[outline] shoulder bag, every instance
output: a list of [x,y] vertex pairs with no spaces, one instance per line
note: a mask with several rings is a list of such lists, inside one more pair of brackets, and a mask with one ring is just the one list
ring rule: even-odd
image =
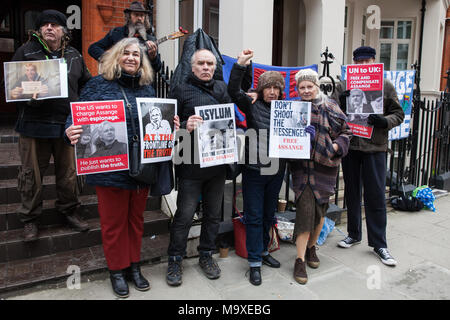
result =
[[126,102],[126,107],[128,111],[132,128],[133,135],[131,141],[131,150],[129,158],[130,164],[129,175],[134,179],[138,181],[149,185],[154,184],[158,179],[158,169],[156,164],[142,164],[140,154],[140,140],[139,136],[136,131],[136,127],[132,113],[132,107],[122,87],[120,86],[121,90]]

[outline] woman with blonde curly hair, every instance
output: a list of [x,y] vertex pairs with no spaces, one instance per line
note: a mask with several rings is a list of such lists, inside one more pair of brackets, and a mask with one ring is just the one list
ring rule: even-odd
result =
[[[110,272],[110,277],[114,294],[120,297],[128,297],[129,291],[127,280],[133,282],[136,289],[144,292],[150,288],[149,282],[143,277],[139,265],[142,239],[144,229],[143,216],[149,191],[150,185],[136,181],[129,174],[128,170],[118,171],[88,175],[85,182],[96,187],[104,253]],[[150,84],[153,80],[153,72],[146,55],[135,38],[124,38],[102,56],[99,71],[99,75],[91,79],[81,91],[80,101],[125,100],[125,94],[131,106],[131,118],[128,110],[126,114],[127,132],[130,147],[133,135],[132,120],[135,127],[139,128],[138,113],[136,97],[155,97],[155,91]],[[77,143],[83,130],[80,126],[72,125],[72,119],[69,115],[66,125],[66,135],[73,146]],[[179,129],[179,118],[175,115],[174,120],[175,128]],[[171,178],[167,176],[167,181]]]
[[[138,80],[141,87],[152,83],[154,78],[154,73],[147,57],[143,54],[144,50],[136,38],[125,38],[119,42],[105,53],[100,60],[99,67],[99,73],[104,79],[112,81],[112,80],[121,78],[123,72],[127,73],[132,72],[140,74],[139,78],[134,80]],[[136,65],[137,69],[129,68],[134,65],[130,61],[126,62],[121,62],[124,58],[125,51],[130,52],[126,49],[131,46],[135,46],[137,49],[130,53],[133,57],[139,56],[140,65]]]

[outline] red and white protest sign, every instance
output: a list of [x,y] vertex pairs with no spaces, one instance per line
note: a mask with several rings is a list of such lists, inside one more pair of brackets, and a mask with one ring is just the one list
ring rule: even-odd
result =
[[347,112],[349,120],[349,125],[354,135],[357,136],[370,139],[373,131],[373,127],[367,124],[367,119],[370,114],[383,114],[383,88],[384,64],[356,64],[347,66],[346,90],[350,90],[350,94],[347,98]]
[[115,101],[103,101],[81,102],[71,103],[71,108],[73,123],[75,125],[81,125],[83,130],[78,142],[75,146],[76,157],[77,175],[109,172],[114,171],[125,170],[129,169],[128,143],[126,121],[124,103],[122,99]]
[[383,64],[357,64],[353,65],[347,65],[347,90],[358,89],[365,91],[379,91],[383,90]]
[[366,126],[354,123],[349,122],[348,124],[352,132],[355,136],[357,136],[370,139],[372,135],[373,129],[373,127],[371,126]]

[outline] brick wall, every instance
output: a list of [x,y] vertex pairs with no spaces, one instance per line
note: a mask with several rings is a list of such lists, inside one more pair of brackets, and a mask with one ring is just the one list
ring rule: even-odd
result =
[[[87,51],[90,44],[99,40],[105,36],[110,30],[116,27],[123,26],[125,23],[124,10],[129,7],[134,0],[82,0],[82,46],[83,56],[89,69],[93,75],[97,75],[97,61],[90,57]],[[100,13],[99,5],[103,5],[113,9],[111,18],[106,23]],[[147,1],[141,1],[141,2],[147,5]],[[153,0],[154,4],[156,8],[156,0]],[[154,11],[154,20],[156,17]]]

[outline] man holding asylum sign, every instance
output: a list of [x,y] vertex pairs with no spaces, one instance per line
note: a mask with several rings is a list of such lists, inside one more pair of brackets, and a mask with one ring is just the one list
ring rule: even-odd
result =
[[[216,247],[216,240],[220,225],[222,201],[226,175],[226,165],[215,165],[201,168],[194,156],[199,151],[195,149],[196,139],[194,129],[199,128],[203,122],[208,122],[213,114],[209,112],[204,112],[202,117],[196,113],[196,107],[231,103],[231,99],[227,92],[227,84],[221,80],[217,80],[213,77],[217,66],[217,59],[213,52],[207,49],[197,49],[190,58],[190,69],[186,81],[181,83],[171,91],[171,98],[176,99],[178,108],[177,113],[180,118],[180,127],[187,130],[187,134],[177,136],[181,145],[188,146],[180,151],[180,155],[184,162],[176,166],[176,171],[178,182],[177,208],[174,219],[171,225],[168,253],[169,258],[166,279],[167,283],[171,286],[178,286],[182,284],[182,262],[186,253],[188,236],[198,202],[201,195],[204,209],[200,237],[200,242],[197,248],[199,255],[199,264],[207,279],[216,279],[220,277],[221,271],[212,254]],[[234,110],[230,116],[234,117]]]

